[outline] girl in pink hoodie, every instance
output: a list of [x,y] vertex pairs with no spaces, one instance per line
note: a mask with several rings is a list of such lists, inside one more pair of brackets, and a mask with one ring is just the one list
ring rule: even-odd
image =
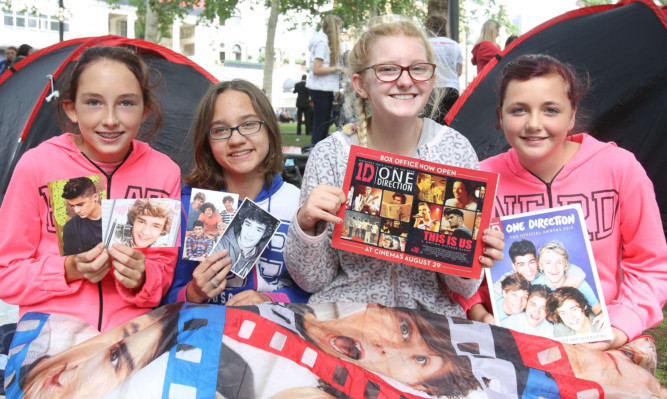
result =
[[19,331],[25,314],[57,314],[81,320],[90,325],[92,331],[105,331],[147,312],[157,305],[171,283],[177,252],[177,248],[148,248],[136,249],[117,243],[107,249],[102,242],[86,252],[61,257],[54,226],[52,204],[47,187],[48,182],[102,174],[107,198],[180,197],[180,169],[167,156],[152,149],[146,143],[135,140],[143,122],[152,114],[154,123],[152,133],[159,131],[162,113],[151,91],[152,83],[146,65],[133,51],[118,47],[92,47],[83,52],[60,99],[60,108],[74,125],[72,129],[80,134],[66,133],[48,140],[25,153],[17,164],[0,211],[0,217],[8,233],[0,235],[0,299],[19,306]]
[[[506,153],[484,160],[480,165],[480,169],[500,173],[500,179],[495,201],[495,217],[578,203],[582,206],[614,336],[612,340],[587,345],[602,349],[617,348],[640,335],[643,331],[660,323],[662,319],[662,306],[667,298],[667,247],[652,183],[633,154],[610,143],[603,143],[585,133],[570,134],[574,127],[578,101],[585,90],[574,74],[573,68],[547,55],[524,55],[509,63],[504,69],[499,88],[498,123],[512,148]],[[489,313],[477,302],[468,313],[469,318],[480,320]]]

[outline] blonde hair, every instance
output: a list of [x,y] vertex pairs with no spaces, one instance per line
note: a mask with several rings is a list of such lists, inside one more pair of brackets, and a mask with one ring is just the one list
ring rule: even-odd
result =
[[330,51],[330,66],[336,66],[339,62],[340,53],[340,49],[339,28],[342,24],[341,18],[336,15],[330,14],[323,18],[322,25],[322,30],[326,35],[328,39],[328,44]]
[[[435,63],[435,54],[423,30],[411,21],[405,20],[401,20],[396,22],[380,23],[371,27],[362,34],[350,52],[348,60],[351,73],[355,73],[367,66],[371,49],[377,39],[383,37],[389,37],[402,35],[418,39],[422,44],[426,52],[427,60],[430,63]],[[355,116],[358,122],[357,128],[352,130],[349,126],[342,129],[348,134],[353,134],[355,129],[358,136],[359,146],[368,147],[368,123],[371,118],[369,101],[358,94],[351,85],[348,85],[345,95],[346,99],[345,103],[348,108],[349,113]],[[434,101],[433,97],[428,101]],[[438,107],[432,107],[434,111]]]
[[476,44],[486,40],[490,41],[495,43],[500,26],[500,24],[496,20],[490,19],[483,24],[479,39],[477,40]]

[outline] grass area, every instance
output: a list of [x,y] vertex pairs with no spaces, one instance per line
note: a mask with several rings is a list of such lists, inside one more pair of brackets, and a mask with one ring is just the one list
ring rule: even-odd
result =
[[646,331],[646,333],[654,337],[656,343],[658,354],[658,364],[655,376],[660,381],[663,386],[667,386],[667,305],[663,309],[664,321],[659,325]]
[[303,147],[311,143],[311,135],[282,134],[282,146],[292,146]]

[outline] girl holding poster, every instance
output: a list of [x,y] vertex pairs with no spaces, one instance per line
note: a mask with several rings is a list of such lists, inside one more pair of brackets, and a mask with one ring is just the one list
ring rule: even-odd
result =
[[[507,141],[513,147],[509,152],[484,160],[481,169],[501,173],[495,209],[501,208],[506,215],[548,208],[564,203],[580,202],[583,209],[600,280],[614,335],[613,340],[587,344],[602,349],[616,348],[637,337],[645,330],[659,324],[662,319],[662,306],[667,298],[667,246],[652,184],[641,165],[631,153],[611,143],[603,143],[585,133],[573,134],[578,103],[586,88],[581,84],[572,67],[550,56],[538,54],[520,56],[505,66],[499,86],[498,125],[504,130]],[[508,205],[518,197],[532,198],[529,205]]]
[[[437,163],[446,163],[478,170],[478,159],[470,143],[459,133],[430,119],[419,117],[434,87],[435,56],[423,32],[409,21],[377,24],[364,33],[349,54],[352,86],[347,95],[346,104],[353,104],[358,124],[345,132],[339,131],[316,145],[309,158],[301,188],[301,207],[290,225],[285,253],[286,263],[291,275],[302,288],[313,293],[309,302],[352,301],[422,309],[441,314],[464,316],[462,308],[449,297],[449,290],[470,296],[480,284],[480,279],[467,279],[331,248],[334,223],[344,222],[335,214],[347,200],[342,188],[351,144]],[[484,234],[485,252],[479,261],[485,266],[492,266],[495,260],[502,259],[503,239],[501,232],[486,230]]]

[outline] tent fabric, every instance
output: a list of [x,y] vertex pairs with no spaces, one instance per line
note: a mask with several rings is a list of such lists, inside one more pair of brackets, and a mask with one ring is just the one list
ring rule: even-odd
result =
[[[81,54],[87,47],[102,46],[125,46],[137,52],[152,69],[158,72],[161,77],[156,93],[163,110],[162,130],[150,144],[158,150],[170,156],[185,172],[192,168],[192,141],[187,136],[193,114],[200,99],[216,78],[186,57],[160,45],[141,40],[109,35],[98,37],[73,39],[56,44],[38,51],[15,65],[13,70],[0,75],[0,172],[0,200],[4,195],[13,169],[21,154],[49,138],[63,133],[57,118],[56,99],[48,97],[54,89],[62,89]],[[55,88],[51,88],[51,81],[47,75],[52,75]]]
[[649,0],[625,0],[617,4],[582,8],[567,13],[548,21],[519,37],[490,62],[464,92],[445,118],[445,123],[459,131],[468,138],[482,159],[507,151],[509,147],[501,130],[496,129],[497,82],[505,65],[522,54],[546,53],[573,65],[581,76],[590,76],[591,84],[590,91],[582,98],[577,117],[585,116],[585,130],[601,141],[612,141],[634,153],[646,170],[654,185],[663,221],[663,226],[667,226],[667,184],[664,171],[667,166],[667,141],[663,138],[667,129],[667,113],[663,112],[667,100],[667,20],[662,10]]

